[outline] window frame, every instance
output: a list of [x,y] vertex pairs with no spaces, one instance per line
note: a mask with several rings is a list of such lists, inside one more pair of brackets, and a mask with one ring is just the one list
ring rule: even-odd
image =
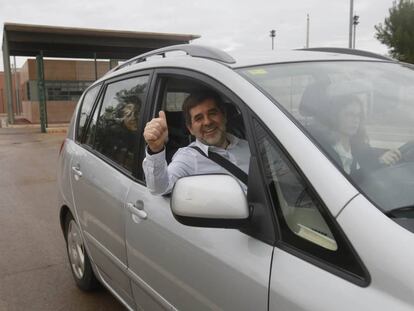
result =
[[[94,106],[89,118],[86,131],[83,133],[80,145],[87,150],[111,166],[136,182],[144,185],[141,163],[143,159],[141,155],[141,152],[143,141],[142,133],[146,123],[145,112],[147,108],[150,91],[152,82],[153,70],[145,69],[145,70],[130,72],[110,78],[102,82],[101,88],[95,100]],[[89,133],[92,118],[96,111],[99,115],[103,104],[103,100],[107,90],[108,85],[114,83],[130,79],[142,77],[143,76],[149,76],[147,81],[148,85],[145,93],[140,112],[140,116],[142,121],[139,125],[137,132],[138,132],[137,139],[137,146],[135,149],[135,153],[134,157],[135,159],[131,172],[116,162],[95,149],[95,138],[91,145],[87,145],[85,142],[86,134]]]
[[[90,120],[93,115],[100,98],[103,88],[103,84],[101,81],[100,83],[94,84],[87,88],[80,98],[80,102],[79,107],[77,110],[74,135],[74,140],[77,144],[81,145],[83,142],[86,134],[85,133],[89,131],[89,126]],[[86,120],[84,125],[84,129],[81,136],[78,139],[79,124],[86,95],[89,92],[94,88],[98,88],[98,91],[92,103],[90,113]]]
[[146,120],[150,120],[160,108],[164,95],[166,79],[170,77],[190,79],[205,86],[214,90],[221,95],[229,99],[234,106],[239,109],[242,116],[245,127],[245,139],[248,141],[251,155],[249,174],[249,181],[247,198],[248,198],[250,208],[257,208],[258,212],[253,214],[249,225],[240,229],[240,231],[270,245],[274,245],[277,233],[275,232],[276,228],[274,221],[274,216],[266,197],[262,187],[256,187],[256,180],[252,178],[250,183],[250,175],[256,176],[258,173],[256,162],[256,155],[252,146],[253,136],[251,132],[250,117],[250,110],[240,97],[238,97],[235,93],[222,83],[213,77],[197,71],[189,69],[177,68],[157,68],[154,72],[149,101],[146,113]]
[[[316,207],[332,233],[338,246],[338,250],[332,256],[335,261],[339,261],[344,253],[350,258],[360,271],[360,275],[348,270],[344,267],[337,264],[329,260],[329,258],[322,258],[321,253],[326,253],[330,251],[323,251],[322,247],[317,245],[298,236],[294,240],[299,241],[299,245],[295,245],[290,241],[286,241],[282,233],[285,220],[281,214],[278,198],[274,199],[266,182],[265,171],[262,157],[258,157],[257,161],[261,172],[261,185],[266,191],[266,195],[270,203],[269,207],[274,210],[279,234],[275,247],[285,251],[305,261],[357,285],[361,287],[366,287],[370,284],[371,280],[370,274],[356,251],[335,219],[331,214],[329,210],[312,185],[302,171],[277,138],[260,119],[260,118],[253,113],[251,122],[253,134],[255,137],[253,145],[259,155],[258,136],[254,126],[256,122],[264,131],[269,138],[270,144],[278,149],[289,163],[289,167],[294,168],[309,192],[312,199],[317,201]],[[309,252],[303,245],[307,248],[315,248]]]

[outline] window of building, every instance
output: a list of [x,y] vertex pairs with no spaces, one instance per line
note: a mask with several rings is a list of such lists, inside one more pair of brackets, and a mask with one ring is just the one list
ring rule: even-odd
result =
[[[45,90],[46,100],[51,101],[76,101],[80,98],[83,93],[94,81],[45,81]],[[36,80],[32,80],[27,82],[27,99],[33,101],[37,101],[39,97],[38,94],[38,85]]]

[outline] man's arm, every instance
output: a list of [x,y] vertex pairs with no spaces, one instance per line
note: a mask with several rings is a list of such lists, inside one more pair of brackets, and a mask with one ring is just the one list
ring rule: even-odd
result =
[[193,174],[194,168],[194,156],[185,149],[181,149],[174,155],[172,163],[168,166],[165,157],[165,143],[168,138],[168,129],[166,117],[164,112],[160,110],[158,118],[154,118],[149,122],[147,124],[144,130],[144,138],[147,144],[146,157],[143,162],[143,168],[148,189],[154,194],[165,194],[171,191],[177,179],[181,177]]
[[172,162],[168,166],[165,157],[165,149],[158,153],[154,154],[149,154],[147,150],[146,157],[143,162],[143,169],[145,174],[147,187],[151,193],[159,195],[168,194],[172,189],[176,181],[181,177],[194,174],[195,160],[194,154],[186,148],[178,150],[174,156]]

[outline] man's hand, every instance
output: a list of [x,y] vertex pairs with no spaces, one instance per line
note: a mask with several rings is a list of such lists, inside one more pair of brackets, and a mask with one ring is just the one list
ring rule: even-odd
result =
[[394,150],[389,150],[382,155],[379,159],[380,162],[386,165],[393,165],[400,161],[402,156],[400,151],[397,149],[392,149]]
[[150,150],[155,153],[160,152],[164,147],[164,145],[168,138],[168,129],[166,117],[164,111],[159,111],[159,118],[154,118],[149,122],[147,124],[144,130],[144,134],[143,135],[146,142]]

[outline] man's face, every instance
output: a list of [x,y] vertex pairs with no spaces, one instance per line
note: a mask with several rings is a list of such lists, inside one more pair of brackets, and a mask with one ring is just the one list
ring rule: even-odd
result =
[[222,147],[223,149],[226,145],[226,120],[224,115],[218,107],[213,99],[207,99],[198,105],[190,109],[191,123],[188,127],[189,131],[193,135],[203,143],[210,146]]

